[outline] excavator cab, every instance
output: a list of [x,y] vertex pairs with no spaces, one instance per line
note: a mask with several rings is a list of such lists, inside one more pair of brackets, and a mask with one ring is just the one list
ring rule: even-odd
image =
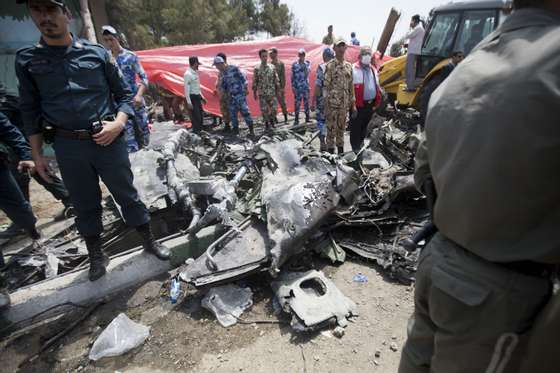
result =
[[416,91],[406,91],[405,74],[406,56],[401,56],[388,62],[381,67],[380,76],[380,81],[391,101],[395,101],[402,106],[411,106],[420,110],[421,114],[427,110],[427,105],[432,93],[446,77],[440,72],[444,66],[449,63],[449,59],[453,52],[462,51],[466,57],[475,46],[493,31],[505,19],[512,9],[510,0],[484,0],[480,1],[469,1],[455,2],[436,8],[431,11],[421,53],[416,66]]

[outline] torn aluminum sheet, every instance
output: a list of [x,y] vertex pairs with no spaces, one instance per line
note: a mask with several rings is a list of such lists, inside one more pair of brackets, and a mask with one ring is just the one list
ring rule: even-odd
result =
[[212,253],[212,260],[208,259],[208,254],[202,255],[180,273],[181,280],[199,287],[231,281],[265,269],[268,262],[270,251],[267,238],[266,224],[253,217],[247,224],[240,227],[231,229],[210,246],[208,251],[212,251],[213,247],[220,247],[219,251]]
[[[309,236],[336,207],[341,199],[333,185],[333,166],[328,162],[320,158],[312,158],[303,163],[298,152],[301,143],[295,139],[261,145],[261,149],[269,153],[275,166],[274,170],[264,169],[261,196],[267,215],[268,236],[272,244],[271,254],[272,258],[271,273],[278,273],[281,265],[290,257],[304,250],[303,244]],[[345,186],[340,184],[341,190]]]
[[366,169],[370,170],[374,168],[378,168],[385,169],[390,167],[390,164],[385,157],[381,153],[374,151],[370,149],[365,149],[361,155],[361,163]]
[[149,209],[162,207],[157,201],[166,196],[168,192],[166,187],[163,182],[165,179],[165,169],[161,167],[161,162],[162,154],[156,151],[147,149],[129,154],[132,167],[131,168],[134,175],[134,184],[141,200],[144,202]]
[[199,180],[195,183],[186,184],[193,195],[209,195],[218,202],[211,204],[206,210],[204,214],[196,224],[190,226],[187,231],[193,234],[219,219],[223,225],[232,226],[233,222],[229,216],[230,212],[236,207],[237,199],[236,189],[252,165],[252,161],[246,160],[236,173],[232,180],[227,181],[223,178],[214,180],[210,180],[205,184]]
[[231,326],[237,323],[238,319],[242,313],[253,305],[253,301],[252,300],[253,294],[250,288],[242,288],[234,284],[230,284],[211,289],[202,300],[202,306],[212,312],[222,326],[227,327]]
[[272,287],[279,302],[285,312],[293,314],[292,327],[298,331],[317,330],[335,319],[338,325],[346,327],[349,317],[358,315],[356,304],[344,295],[340,291],[322,272],[313,270],[306,272],[283,272],[276,281],[272,282]]

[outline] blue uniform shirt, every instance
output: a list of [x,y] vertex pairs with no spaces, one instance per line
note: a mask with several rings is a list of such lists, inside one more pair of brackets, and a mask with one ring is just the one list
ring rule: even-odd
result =
[[119,55],[115,58],[133,95],[136,95],[138,88],[136,81],[136,76],[138,76],[141,83],[148,87],[148,79],[144,70],[141,64],[138,59],[137,55],[131,51],[123,48],[119,53]]
[[222,81],[222,87],[224,91],[228,93],[232,97],[245,97],[247,89],[247,80],[245,76],[237,66],[233,65],[228,65],[226,69],[223,74]]
[[[24,137],[15,125],[13,125],[5,115],[0,112],[0,158],[5,158],[8,156],[10,148],[21,160],[31,160],[31,150],[29,145]],[[0,167],[2,167],[1,161],[0,163]]]
[[304,91],[309,90],[309,84],[310,62],[305,60],[304,64],[300,64],[298,60],[292,64],[292,76],[291,78],[292,88],[297,91]]
[[28,135],[41,133],[41,118],[58,127],[71,130],[91,129],[91,124],[97,120],[98,114],[102,116],[124,112],[130,116],[134,114],[131,102],[133,96],[115,60],[105,48],[100,45],[84,40],[74,38],[72,44],[67,47],[57,47],[49,46],[41,40],[37,45],[20,49],[16,55],[16,72],[19,82],[19,89],[23,121]]

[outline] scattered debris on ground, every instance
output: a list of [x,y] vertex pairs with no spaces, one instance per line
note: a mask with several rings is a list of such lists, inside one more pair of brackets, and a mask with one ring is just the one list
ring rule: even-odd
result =
[[[220,324],[227,327],[240,321],[242,313],[252,306],[255,287],[244,286],[244,280],[254,275],[261,276],[260,286],[271,286],[282,310],[290,317],[293,331],[307,332],[329,327],[338,339],[344,336],[349,317],[357,316],[356,301],[345,296],[322,272],[313,270],[315,257],[325,258],[335,265],[343,264],[348,256],[375,263],[387,278],[408,285],[412,284],[418,254],[407,250],[400,244],[429,220],[423,198],[415,189],[412,176],[414,154],[419,142],[419,131],[396,117],[385,122],[377,118],[372,124],[371,135],[359,155],[351,152],[341,157],[319,152],[314,143],[314,132],[312,126],[280,127],[254,138],[232,137],[213,131],[204,132],[199,136],[170,124],[158,123],[150,147],[131,155],[136,187],[151,211],[157,236],[170,242],[182,237],[183,243],[172,248],[172,264],[180,267],[176,278],[189,285],[184,299],[199,295],[202,305],[216,315]],[[9,252],[7,271],[12,290],[42,280],[87,267],[87,252],[73,225],[67,224],[35,246]],[[126,227],[113,200],[109,196],[105,201],[104,252],[117,256],[137,247],[139,243],[133,231]],[[349,281],[367,283],[368,276],[359,272]],[[163,294],[173,301],[179,294]]]

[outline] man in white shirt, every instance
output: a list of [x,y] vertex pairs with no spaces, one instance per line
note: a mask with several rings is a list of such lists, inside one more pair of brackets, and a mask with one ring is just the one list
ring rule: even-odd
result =
[[414,91],[416,87],[415,83],[416,67],[417,60],[420,55],[425,32],[419,15],[414,15],[411,20],[410,27],[412,28],[406,37],[409,40],[408,45],[408,51],[405,72],[405,78],[408,91]]
[[187,106],[192,124],[192,129],[194,133],[198,133],[202,130],[203,112],[202,104],[206,104],[206,100],[201,93],[199,76],[198,71],[200,63],[197,56],[191,56],[189,59],[189,66],[184,75],[184,83],[185,97],[187,102]]

